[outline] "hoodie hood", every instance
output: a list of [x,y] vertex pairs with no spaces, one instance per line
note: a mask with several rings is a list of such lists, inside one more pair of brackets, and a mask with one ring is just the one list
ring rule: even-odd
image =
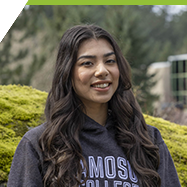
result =
[[[82,149],[82,153],[87,163],[88,168],[89,172],[88,180],[81,186],[90,187],[107,187],[128,186],[132,186],[133,183],[135,187],[139,187],[137,178],[132,170],[130,165],[122,149],[118,144],[115,138],[116,130],[115,126],[116,124],[111,114],[109,114],[106,123],[104,127],[89,117],[85,115],[85,122],[80,132],[80,136],[79,137]],[[86,172],[87,171],[83,172],[83,176],[86,177]]]
[[85,118],[85,122],[82,127],[82,130],[81,131],[89,133],[89,132],[91,133],[95,133],[93,134],[97,135],[97,133],[101,133],[112,128],[114,128],[114,124],[113,119],[111,113],[108,113],[108,116],[106,121],[105,126],[103,126],[98,123],[94,120],[85,114],[84,113]]

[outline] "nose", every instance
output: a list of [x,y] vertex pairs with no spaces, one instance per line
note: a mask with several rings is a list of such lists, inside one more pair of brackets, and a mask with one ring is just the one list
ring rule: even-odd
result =
[[97,77],[102,77],[102,78],[107,76],[109,73],[107,69],[108,68],[106,68],[104,63],[100,63],[96,66],[95,75]]

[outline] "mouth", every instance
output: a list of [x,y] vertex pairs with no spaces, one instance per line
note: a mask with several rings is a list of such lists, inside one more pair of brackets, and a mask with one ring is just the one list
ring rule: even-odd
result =
[[99,88],[105,88],[109,86],[111,84],[109,83],[104,83],[102,84],[97,84],[91,85],[92,87]]

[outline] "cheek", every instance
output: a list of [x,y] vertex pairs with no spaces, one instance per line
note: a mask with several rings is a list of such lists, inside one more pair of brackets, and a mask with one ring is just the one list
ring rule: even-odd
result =
[[114,80],[118,82],[119,81],[119,77],[120,73],[118,67],[115,67],[112,71],[113,76]]
[[[74,80],[75,86],[85,85],[89,83],[90,77],[88,72],[86,71],[77,70],[74,75]],[[76,85],[77,84],[79,85]]]
[[85,85],[89,82],[90,78],[89,74],[86,72],[80,72],[78,78],[80,82],[84,85]]

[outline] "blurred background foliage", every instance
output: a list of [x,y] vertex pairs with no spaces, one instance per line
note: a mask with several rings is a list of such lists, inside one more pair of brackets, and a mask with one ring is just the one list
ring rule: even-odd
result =
[[52,70],[54,66],[59,42],[65,30],[77,24],[95,24],[102,27],[112,34],[117,41],[125,57],[129,62],[132,68],[133,90],[136,97],[142,108],[143,112],[151,114],[153,110],[152,103],[159,97],[150,93],[150,89],[155,83],[153,80],[154,75],[148,75],[147,70],[149,65],[154,62],[162,61],[166,61],[168,56],[187,53],[187,34],[186,30],[187,22],[187,9],[177,14],[170,14],[171,6],[162,6],[158,11],[154,11],[156,6],[129,6],[125,5],[119,6],[91,6],[87,5],[83,6],[31,6],[24,8],[1,43],[0,44],[0,85],[14,84],[29,85],[43,91],[49,91],[53,74]]

